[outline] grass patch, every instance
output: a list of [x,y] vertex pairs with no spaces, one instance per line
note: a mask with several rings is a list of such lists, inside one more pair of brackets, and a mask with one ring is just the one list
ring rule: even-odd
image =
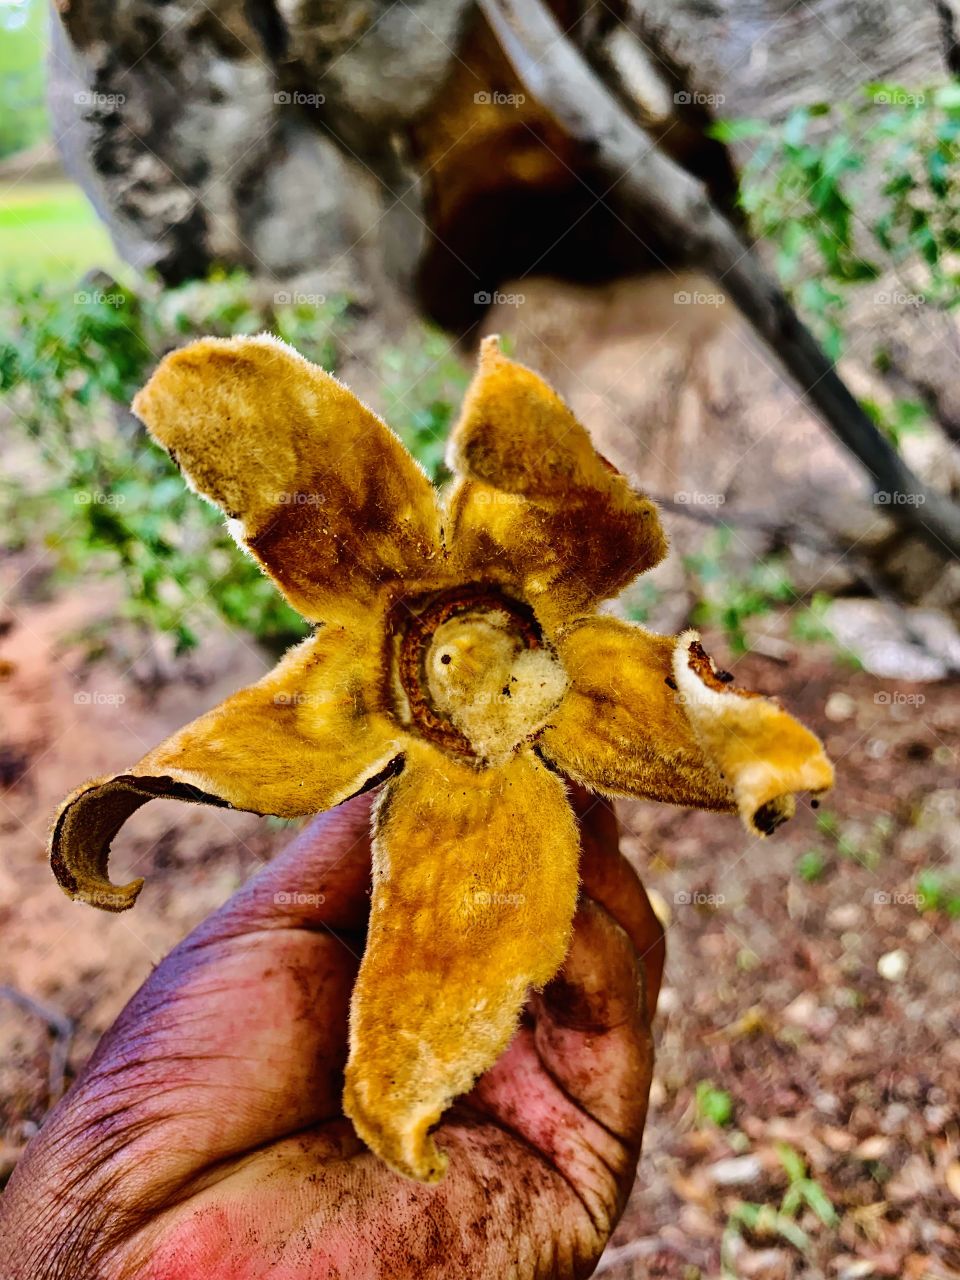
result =
[[53,284],[78,280],[92,268],[114,269],[120,264],[107,232],[78,186],[66,180],[40,183],[18,182],[0,191],[0,278],[24,286],[41,283]]

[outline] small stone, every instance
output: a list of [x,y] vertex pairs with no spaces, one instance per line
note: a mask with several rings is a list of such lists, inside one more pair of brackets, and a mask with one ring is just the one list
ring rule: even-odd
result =
[[757,1181],[762,1173],[762,1163],[756,1155],[746,1155],[739,1157],[722,1160],[708,1166],[706,1172],[713,1183],[719,1186],[743,1186]]
[[876,1270],[873,1262],[867,1259],[850,1260],[842,1259],[838,1261],[838,1274],[839,1280],[865,1280],[876,1275]]
[[831,694],[826,701],[824,712],[827,719],[833,722],[841,722],[852,718],[856,712],[856,702],[850,695],[844,692],[839,691]]
[[888,1152],[890,1148],[890,1140],[886,1135],[876,1134],[867,1138],[858,1145],[853,1153],[857,1159],[864,1161],[874,1161],[882,1159]]
[[947,1105],[928,1105],[924,1110],[923,1114],[924,1122],[929,1133],[934,1134],[942,1132],[953,1118],[953,1109]]
[[880,1121],[880,1127],[884,1133],[891,1134],[900,1131],[913,1115],[913,1108],[901,1102],[893,1102],[886,1108]]
[[655,1076],[651,1083],[648,1098],[648,1105],[651,1110],[658,1109],[664,1106],[667,1099],[667,1091],[661,1079]]
[[844,903],[835,907],[828,912],[826,922],[830,928],[842,932],[854,929],[863,922],[863,910],[857,903]]
[[880,976],[889,982],[894,983],[902,981],[905,976],[909,966],[909,955],[902,949],[897,949],[886,953],[880,957],[877,963],[877,970]]
[[832,1151],[838,1153],[849,1153],[855,1145],[855,1137],[847,1130],[842,1128],[830,1126],[823,1129],[820,1134],[825,1145]]
[[808,1029],[813,1023],[819,1008],[817,1000],[812,993],[807,992],[799,995],[783,1009],[782,1017],[784,1021],[792,1025]]
[[656,888],[647,888],[647,895],[654,913],[660,923],[665,929],[670,927],[672,920],[672,911],[663,895]]
[[678,994],[675,988],[666,986],[661,989],[658,1000],[658,1014],[665,1015],[676,1011],[679,1007],[680,1003]]

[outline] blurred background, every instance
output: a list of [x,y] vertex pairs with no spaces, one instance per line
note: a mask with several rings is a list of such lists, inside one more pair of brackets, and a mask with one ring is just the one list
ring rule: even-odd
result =
[[[960,229],[960,16],[951,0],[567,3],[512,5],[519,51],[496,25],[501,4],[419,0],[290,4],[74,0],[52,15],[39,0],[0,0],[0,927],[0,1179],[150,967],[289,839],[289,823],[158,801],[137,814],[116,846],[116,874],[149,878],[136,913],[111,918],[66,901],[44,863],[48,819],[61,798],[87,777],[123,769],[170,732],[262,673],[305,629],[131,418],[126,405],[163,353],[197,335],[274,331],[343,379],[385,417],[436,479],[479,336],[492,331],[564,393],[605,454],[661,503],[673,554],[610,607],[659,631],[701,626],[718,661],[746,685],[774,694],[823,736],[839,773],[836,791],[761,844],[730,819],[635,803],[618,806],[625,843],[669,931],[648,1136],[632,1199],[598,1272],[612,1277],[945,1278],[960,1276],[960,848],[957,771],[960,735],[958,514]],[[596,123],[605,110],[622,120],[636,150],[624,159]],[[763,324],[764,298],[776,297],[779,342]]]

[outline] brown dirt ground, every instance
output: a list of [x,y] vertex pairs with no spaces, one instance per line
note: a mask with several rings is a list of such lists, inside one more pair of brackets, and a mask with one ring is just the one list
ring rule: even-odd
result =
[[[625,847],[669,916],[667,981],[657,1027],[658,1061],[645,1149],[631,1201],[599,1269],[604,1276],[695,1279],[721,1275],[721,1240],[738,1201],[779,1207],[787,1182],[776,1144],[789,1143],[838,1210],[838,1226],[824,1227],[808,1209],[796,1215],[811,1241],[805,1254],[773,1232],[726,1231],[730,1274],[742,1277],[937,1280],[960,1275],[960,923],[906,902],[922,869],[960,874],[957,834],[960,686],[897,686],[841,665],[827,648],[796,651],[788,664],[752,655],[735,663],[738,680],[775,694],[825,736],[840,782],[819,813],[834,815],[840,839],[821,830],[808,806],[769,842],[753,841],[734,820],[643,804],[622,805]],[[65,1079],[70,1079],[124,1003],[164,953],[290,837],[265,820],[161,802],[137,814],[118,846],[117,869],[150,877],[135,917],[107,917],[67,901],[55,887],[44,860],[46,825],[58,800],[84,778],[128,765],[161,737],[258,675],[268,662],[238,637],[212,627],[201,658],[183,666],[183,678],[148,694],[134,679],[143,655],[89,661],[72,633],[95,614],[111,615],[109,589],[51,596],[25,556],[0,563],[0,708],[0,981],[74,1021]],[[0,1175],[7,1174],[48,1108],[55,1035],[41,1017],[0,995]],[[694,1099],[700,1081],[710,1081],[732,1097],[732,1121],[722,1129],[698,1119]],[[796,873],[797,858],[816,847],[824,858],[824,874],[810,884]],[[907,965],[901,975],[881,976],[879,958],[901,950]]]

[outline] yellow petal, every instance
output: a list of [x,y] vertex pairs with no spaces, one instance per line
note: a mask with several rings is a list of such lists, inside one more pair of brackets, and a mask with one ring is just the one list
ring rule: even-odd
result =
[[150,799],[164,797],[291,818],[335,806],[384,773],[404,750],[405,734],[379,707],[379,628],[358,619],[351,624],[330,624],[290,652],[270,674],[253,686],[243,689],[172,736],[125,773],[91,781],[68,798],[56,818],[51,841],[51,865],[66,894],[112,912],[131,908],[142,888],[142,879],[114,887],[107,874],[110,843],[126,819]]
[[495,338],[482,344],[479,368],[467,394],[459,421],[452,435],[447,460],[461,478],[448,503],[448,542],[455,565],[466,578],[497,580],[528,598],[548,630],[589,611],[597,602],[612,595],[665,555],[666,542],[654,504],[638,493],[595,450],[587,432],[555,392],[539,376],[503,355]]
[[371,601],[380,586],[406,576],[429,577],[429,566],[439,558],[439,513],[433,487],[397,437],[342,384],[274,337],[264,335],[250,338],[202,339],[166,357],[132,405],[135,412],[182,469],[192,486],[222,508],[235,524],[235,533],[276,581],[294,607],[309,619],[322,619],[339,596]]
[[818,740],[772,700],[733,689],[716,677],[705,658],[713,688],[704,683],[705,668],[689,666],[693,632],[677,638],[658,635],[606,616],[576,624],[560,641],[558,650],[572,687],[539,741],[545,755],[573,778],[596,790],[712,810],[739,811],[749,830],[764,835],[792,812],[794,791],[821,791],[833,784],[833,771]]
[[559,967],[568,948],[577,889],[578,835],[562,783],[525,750],[503,767],[478,771],[420,743],[409,749],[404,770],[386,789],[375,819],[373,903],[367,946],[354,992],[344,1106],[366,1144],[400,1173],[429,1182],[442,1176],[446,1161],[427,1132],[453,1098],[470,1089],[476,1077],[493,1063],[512,1037],[528,987],[546,984]]
[[767,835],[795,812],[795,793],[806,791],[817,793],[833,786],[834,772],[818,738],[781,708],[778,701],[736,688],[718,679],[715,666],[704,652],[697,634],[690,630],[679,637],[673,657],[674,676],[685,711],[702,749],[729,782],[743,821],[756,834]]

